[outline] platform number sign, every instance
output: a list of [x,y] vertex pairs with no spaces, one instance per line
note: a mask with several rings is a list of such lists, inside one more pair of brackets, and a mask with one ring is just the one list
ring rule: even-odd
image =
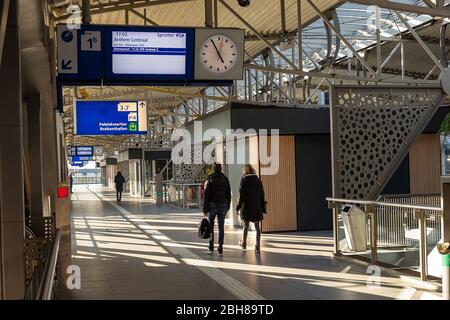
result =
[[101,39],[101,32],[99,31],[85,31],[83,35],[82,33],[81,40],[81,50],[84,51],[100,51],[102,50]]

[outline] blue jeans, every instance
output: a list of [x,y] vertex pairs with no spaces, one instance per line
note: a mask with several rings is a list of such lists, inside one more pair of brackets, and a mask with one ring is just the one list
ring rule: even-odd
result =
[[210,203],[209,208],[208,218],[210,225],[210,235],[209,250],[212,251],[214,250],[214,228],[216,216],[218,221],[219,234],[218,249],[220,253],[223,249],[224,237],[224,232],[225,218],[229,209],[227,204],[219,203]]

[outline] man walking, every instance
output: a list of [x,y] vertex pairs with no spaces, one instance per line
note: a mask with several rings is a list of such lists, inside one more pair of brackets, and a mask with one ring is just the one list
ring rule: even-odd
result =
[[73,193],[73,173],[71,173],[70,172],[69,177],[70,193]]
[[230,208],[231,200],[231,187],[228,179],[222,172],[222,165],[218,163],[215,163],[213,173],[208,178],[205,193],[203,212],[210,222],[210,235],[209,250],[205,253],[212,254],[214,250],[214,227],[216,216],[218,221],[219,234],[218,247],[218,255],[223,256],[224,232],[225,218]]
[[126,181],[124,177],[121,172],[122,171],[118,171],[116,176],[115,177],[114,181],[116,188],[116,193],[117,203],[121,203],[123,190],[124,190],[124,185]]

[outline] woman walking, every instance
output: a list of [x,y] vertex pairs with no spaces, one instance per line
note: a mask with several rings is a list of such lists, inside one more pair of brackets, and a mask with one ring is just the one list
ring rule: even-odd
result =
[[254,223],[257,235],[255,250],[256,254],[260,252],[261,233],[261,222],[263,219],[263,214],[267,214],[266,207],[265,196],[263,186],[253,167],[248,164],[243,167],[243,176],[241,180],[239,200],[236,210],[240,216],[244,223],[243,238],[240,242],[240,246],[244,249],[246,249],[247,239],[250,222]]

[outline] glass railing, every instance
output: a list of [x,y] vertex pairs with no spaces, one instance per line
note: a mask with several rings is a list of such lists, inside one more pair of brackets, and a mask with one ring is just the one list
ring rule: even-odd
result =
[[73,184],[76,185],[99,184],[103,184],[104,182],[102,177],[100,176],[74,176],[73,179]]
[[[377,201],[371,201],[327,198],[333,211],[334,229],[334,250],[336,254],[358,256],[366,259],[373,264],[383,263],[397,269],[405,269],[418,272],[423,280],[427,279],[429,274],[428,269],[430,254],[441,239],[441,213],[440,200],[436,195],[409,195],[405,196],[396,196],[382,197]],[[365,233],[366,244],[363,249],[356,252],[350,248],[349,230],[351,226],[347,228],[347,235],[344,228],[343,209],[348,205],[353,206],[361,210],[365,216],[365,225],[352,226],[362,231]]]

